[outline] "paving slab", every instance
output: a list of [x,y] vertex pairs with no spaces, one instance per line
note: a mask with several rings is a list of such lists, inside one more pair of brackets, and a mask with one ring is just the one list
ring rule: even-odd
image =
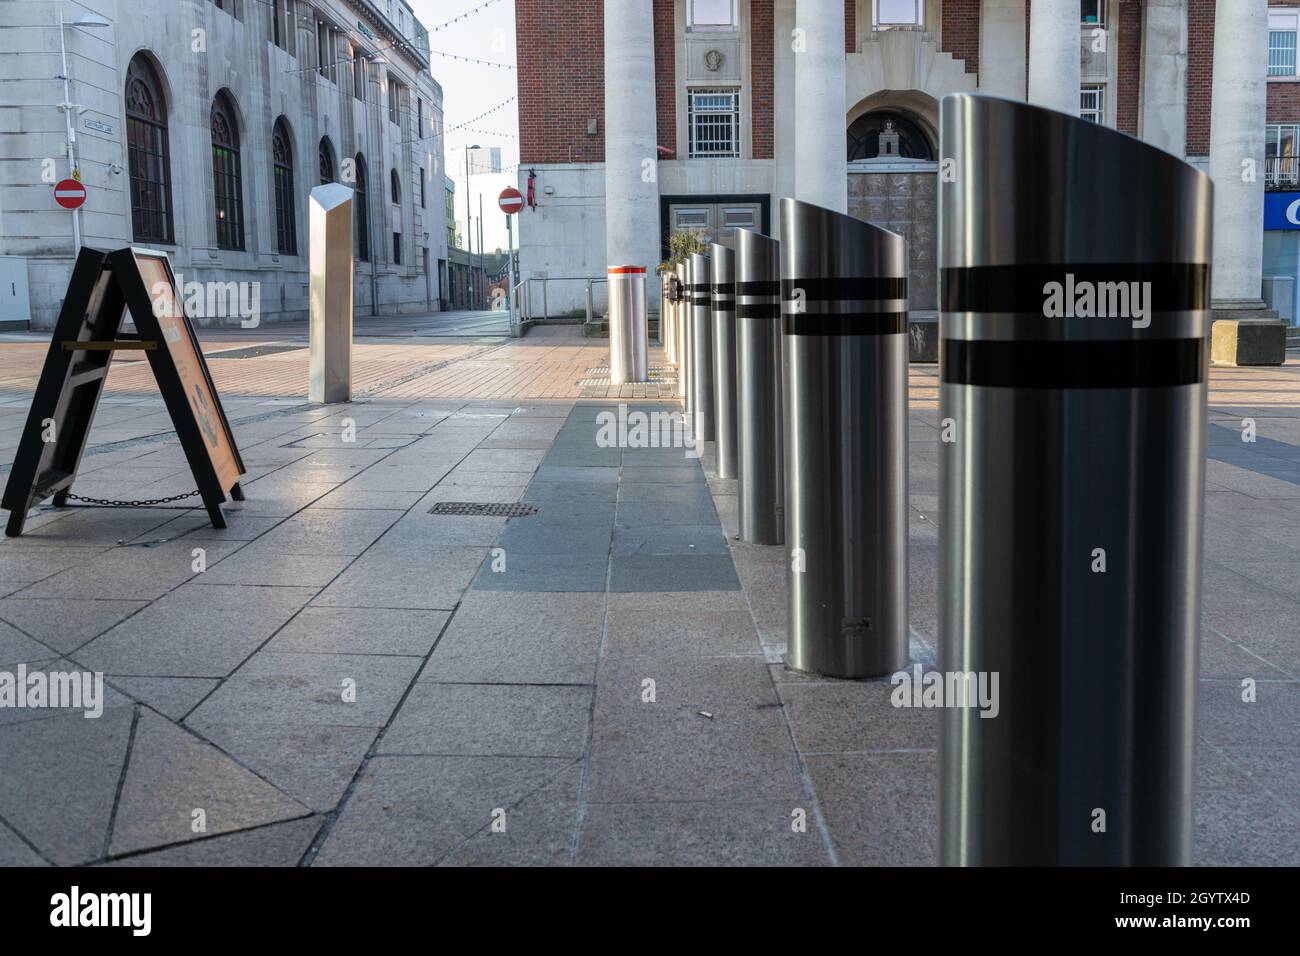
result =
[[319,606],[433,609],[449,610],[454,608],[487,555],[488,549],[481,547],[429,548],[424,554],[372,552],[362,556],[314,599],[313,604]]
[[634,591],[715,591],[741,588],[730,554],[627,554],[613,556],[611,560],[609,588],[611,592]]
[[563,758],[529,757],[378,756],[367,763],[314,861],[315,865],[418,866],[434,865],[503,818],[508,834],[514,809],[563,774],[575,761]]
[[274,723],[289,726],[327,726],[384,727],[421,664],[420,657],[277,652],[267,649],[255,654],[192,713],[187,721],[197,727],[217,723]]
[[936,751],[913,751],[807,756],[805,760],[839,863],[850,866],[933,866],[938,862],[937,759]]
[[213,722],[199,714],[187,721],[186,725],[292,798],[318,812],[328,812],[337,806],[369,751],[378,733],[377,727],[290,724],[285,722]]
[[110,708],[98,719],[85,719],[79,712],[0,726],[0,765],[5,768],[4,785],[0,787],[0,817],[56,866],[80,864],[101,858],[105,851],[109,825],[134,718],[134,707]]
[[218,680],[209,678],[162,677],[140,677],[125,676],[112,678],[112,684],[125,694],[148,705],[152,709],[175,721],[179,721],[218,686]]
[[203,838],[166,849],[140,853],[107,861],[106,865],[112,867],[295,867],[305,854],[322,825],[323,817],[311,816],[280,823],[275,823],[233,833]]
[[[113,825],[109,852],[117,855],[194,840],[198,836],[232,832],[307,815],[309,809],[232,761],[227,755],[175,724],[147,709],[140,709]],[[196,810],[203,810],[202,820],[195,819]],[[195,832],[200,823],[205,829]]]
[[493,568],[494,556],[488,556],[475,576],[473,586],[475,590],[521,591],[534,592],[605,592],[609,556],[598,554],[527,552],[513,553],[507,552],[505,556],[505,569],[498,571]]
[[303,608],[266,646],[267,651],[283,653],[374,654],[425,657],[437,641],[449,617],[449,612],[407,609],[310,607]]
[[303,588],[189,584],[165,596],[78,650],[77,659],[87,667],[112,675],[201,677],[224,678],[314,596],[315,590]]
[[470,591],[466,595],[419,679],[448,682],[572,684],[591,683],[594,679],[596,656],[600,644],[604,601],[599,593],[517,593],[490,591]]
[[437,754],[505,756],[580,757],[585,749],[592,696],[591,687],[493,684],[446,684],[426,680],[416,683],[379,741],[377,752],[387,754]]

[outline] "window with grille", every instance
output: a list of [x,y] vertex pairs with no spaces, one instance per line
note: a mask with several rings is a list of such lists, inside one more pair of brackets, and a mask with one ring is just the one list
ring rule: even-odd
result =
[[872,26],[874,30],[883,30],[904,28],[921,29],[924,24],[924,0],[873,0],[872,9]]
[[1268,76],[1295,76],[1297,72],[1297,15],[1293,13],[1287,14],[1270,14],[1269,22]]
[[161,83],[150,62],[140,53],[129,64],[125,93],[125,100],[133,234],[134,240],[170,244],[173,240],[167,114]]
[[687,30],[694,32],[711,32],[736,30],[738,27],[736,0],[687,0]]
[[388,105],[390,122],[400,125],[400,112],[401,100],[404,86],[389,73],[388,84]]
[[707,228],[709,220],[709,209],[702,209],[687,208],[676,210],[674,216],[674,230],[701,229]]
[[355,171],[356,243],[357,259],[367,263],[370,259],[368,220],[368,205],[367,198],[368,178],[365,160],[361,154],[357,154],[355,161]]
[[1105,87],[1101,85],[1088,85],[1081,88],[1080,118],[1097,123],[1105,123]]
[[699,89],[688,91],[689,158],[740,157],[740,93],[738,89]]
[[277,250],[286,255],[296,255],[296,235],[295,198],[291,140],[284,119],[276,121],[272,139],[273,169],[277,232]]
[[1105,27],[1107,0],[1081,0],[1081,24],[1093,27]]
[[336,181],[337,175],[333,149],[327,137],[322,137],[318,149],[319,176],[321,185],[329,184]]
[[244,232],[239,137],[234,106],[227,93],[223,90],[214,100],[211,112],[211,132],[214,181],[214,193],[218,246],[223,249],[240,250],[244,249]]
[[728,208],[724,207],[722,211],[722,225],[724,229],[749,228],[754,228],[756,224],[755,208],[749,207]]

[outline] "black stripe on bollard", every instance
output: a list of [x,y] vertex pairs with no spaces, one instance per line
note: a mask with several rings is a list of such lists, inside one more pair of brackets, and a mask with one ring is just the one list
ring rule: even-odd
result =
[[739,303],[736,307],[736,317],[743,319],[754,319],[775,320],[781,318],[781,306],[777,303],[769,303],[757,304]]
[[1073,309],[1075,297],[1069,293],[1075,288],[1123,285],[1131,289],[1133,283],[1150,283],[1150,310],[1163,312],[1204,310],[1210,308],[1209,265],[1202,263],[1101,263],[1095,264],[1023,264],[945,268],[941,272],[940,310],[946,312],[1042,313],[1047,294],[1045,287],[1052,283],[1060,284],[1063,301]]
[[907,312],[877,313],[856,312],[835,314],[786,314],[783,318],[783,330],[786,335],[858,336],[875,336],[905,333],[907,326]]
[[851,277],[825,278],[812,277],[803,279],[781,279],[782,299],[795,300],[802,294],[803,301],[835,301],[851,299],[868,300],[905,300],[908,295],[907,279],[903,277]]
[[736,283],[736,294],[740,296],[767,297],[778,297],[781,293],[780,282],[776,280],[760,281],[740,282]]
[[711,306],[711,300],[709,296],[696,294],[691,299],[692,304],[698,306]]
[[736,283],[719,283],[710,285],[711,294],[722,296],[731,296],[736,294]]
[[947,338],[943,340],[942,380],[944,384],[1035,389],[1078,389],[1172,387],[1203,383],[1206,376],[1206,340],[1202,338],[1111,340],[1032,341],[968,340]]

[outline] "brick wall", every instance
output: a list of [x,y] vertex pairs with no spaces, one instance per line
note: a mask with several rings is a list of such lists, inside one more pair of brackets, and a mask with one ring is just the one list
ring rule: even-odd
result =
[[[1293,123],[1300,122],[1300,83],[1286,82],[1273,82],[1268,84],[1267,119],[1269,123]],[[1284,5],[1295,6],[1295,0],[1269,0],[1269,6]]]
[[773,134],[774,116],[774,0],[751,0],[751,104],[752,156],[756,159],[769,159],[774,157]]
[[[557,2],[553,0],[516,0],[519,127],[521,164],[604,161],[604,89],[603,4],[596,2]],[[589,134],[586,127],[590,118],[597,119],[596,134]]]
[[1133,0],[1120,3],[1118,17],[1116,115],[1117,129],[1132,135],[1137,135],[1141,78],[1141,60],[1142,16],[1141,5]]
[[980,21],[981,0],[946,0],[942,5],[941,26],[941,50],[964,62],[966,73],[978,74],[979,65]]
[[1191,156],[1208,156],[1209,148],[1215,0],[1188,0],[1188,34],[1187,101],[1186,121],[1187,129],[1187,154]]
[[654,0],[654,11],[657,131],[657,144],[670,150],[675,157],[677,146],[675,63],[675,0]]

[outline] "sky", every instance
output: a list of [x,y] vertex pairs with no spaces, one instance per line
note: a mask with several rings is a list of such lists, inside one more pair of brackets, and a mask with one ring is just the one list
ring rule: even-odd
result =
[[[466,190],[464,146],[501,146],[503,168],[510,171],[499,175],[475,173],[470,177],[470,200],[475,222],[474,250],[478,252],[477,227],[479,199],[482,195],[484,244],[489,252],[507,246],[505,216],[498,210],[497,199],[502,189],[517,183],[518,145],[518,120],[515,71],[455,60],[437,54],[444,53],[514,66],[516,62],[514,0],[409,0],[418,18],[430,32],[433,77],[442,85],[445,129],[473,120],[467,128],[446,133],[444,146],[447,174],[456,180],[456,218],[463,236],[465,232]],[[489,115],[474,119],[509,99],[509,103]],[[464,15],[465,19],[455,23],[447,22]]]

